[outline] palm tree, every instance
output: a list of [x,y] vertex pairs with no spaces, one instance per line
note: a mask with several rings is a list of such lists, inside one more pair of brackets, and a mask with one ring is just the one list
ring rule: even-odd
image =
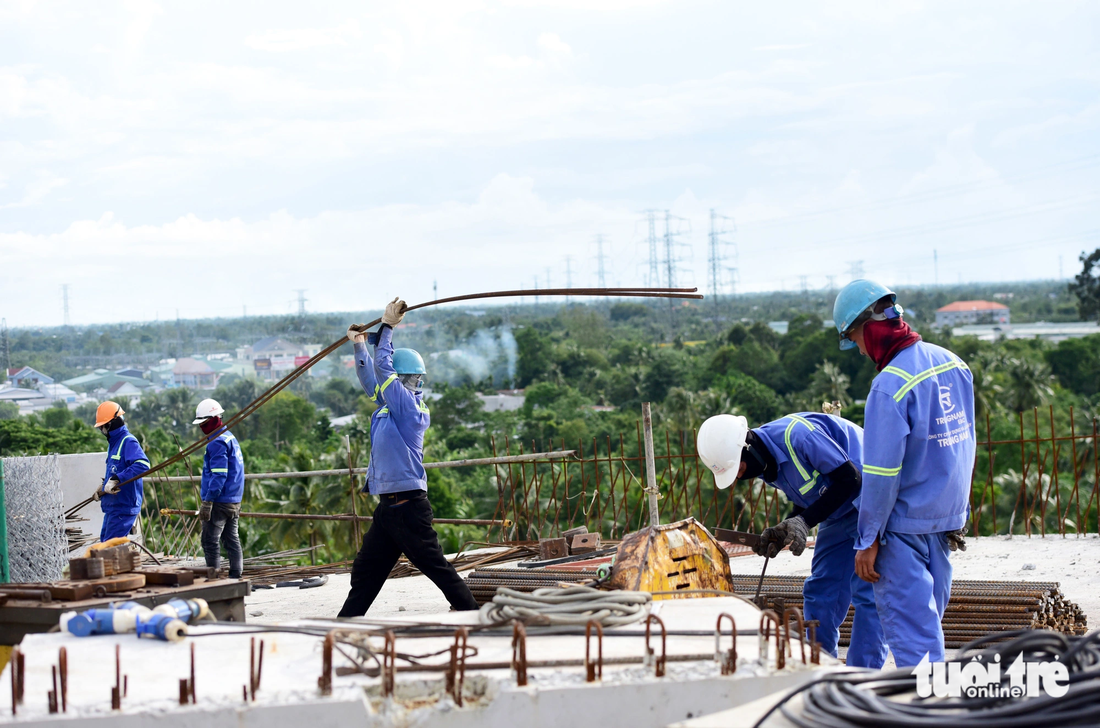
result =
[[1053,378],[1045,364],[1024,358],[1012,358],[1005,361],[1008,401],[1014,412],[1022,412],[1036,407],[1046,402],[1053,394],[1052,384]]
[[834,362],[824,361],[818,366],[813,375],[808,390],[809,396],[813,402],[813,409],[817,408],[821,402],[840,402],[842,407],[849,405],[852,401],[848,391],[850,379]]
[[987,413],[992,414],[999,408],[998,398],[1003,392],[1003,388],[996,381],[995,374],[1002,363],[1001,357],[991,354],[980,354],[969,364],[972,375],[975,404],[975,417],[977,422],[983,422]]
[[683,387],[671,387],[661,407],[665,420],[677,431],[691,430],[698,419],[695,403],[695,395]]

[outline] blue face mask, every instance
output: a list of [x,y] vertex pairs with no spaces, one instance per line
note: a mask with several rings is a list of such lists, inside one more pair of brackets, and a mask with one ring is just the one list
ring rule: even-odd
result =
[[398,375],[398,377],[404,387],[409,391],[415,394],[421,393],[423,385],[423,375],[417,374],[407,374],[403,375]]

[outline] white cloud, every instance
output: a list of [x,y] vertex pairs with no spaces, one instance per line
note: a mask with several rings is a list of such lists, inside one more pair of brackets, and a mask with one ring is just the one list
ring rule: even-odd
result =
[[333,28],[314,29],[308,28],[272,30],[267,30],[260,33],[248,35],[245,39],[245,45],[255,50],[277,53],[306,50],[326,46],[347,46],[350,41],[359,40],[362,36],[359,23],[353,19]]

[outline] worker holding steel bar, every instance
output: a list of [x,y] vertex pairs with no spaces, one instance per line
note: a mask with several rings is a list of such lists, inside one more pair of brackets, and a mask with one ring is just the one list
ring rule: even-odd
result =
[[104,479],[91,497],[99,503],[104,515],[99,540],[105,543],[111,539],[129,536],[140,512],[143,499],[143,480],[139,478],[130,482],[125,482],[148,470],[150,464],[136,437],[131,434],[125,424],[123,407],[112,401],[106,401],[97,406],[95,427],[108,439],[108,449]]
[[803,589],[805,619],[820,622],[815,634],[823,649],[836,658],[841,626],[852,604],[856,608],[847,658],[847,665],[880,669],[886,660],[887,650],[876,606],[873,587],[856,576],[854,546],[858,533],[858,509],[855,504],[860,494],[864,431],[859,426],[836,415],[805,412],[790,415],[749,430],[745,417],[725,414],[707,419],[698,430],[698,451],[700,459],[712,470],[718,489],[728,488],[735,479],[750,481],[758,477],[782,492],[795,506],[789,517],[763,531],[754,552],[771,559],[787,546],[796,557],[804,553],[810,529],[819,527],[810,572]]
[[873,280],[855,280],[840,290],[834,305],[834,318],[840,337],[840,349],[856,349],[873,360],[879,373],[873,381],[866,401],[862,493],[859,511],[856,569],[861,578],[873,584],[880,619],[898,668],[918,665],[924,657],[933,662],[946,659],[941,621],[950,595],[952,575],[949,553],[962,547],[969,510],[970,485],[975,459],[973,378],[966,364],[951,351],[927,343],[905,323],[894,292]]
[[199,516],[202,523],[201,542],[207,566],[220,569],[220,547],[225,545],[229,562],[229,578],[240,579],[243,571],[243,550],[240,542],[238,524],[244,489],[245,466],[240,446],[235,436],[224,426],[221,417],[225,410],[215,399],[203,399],[197,406],[193,424],[199,425],[207,440],[200,490],[201,504]]
[[[430,412],[424,401],[422,386],[426,371],[423,360],[415,350],[405,348],[394,350],[392,343],[393,328],[403,319],[406,303],[396,298],[386,306],[379,331],[367,334],[365,325],[353,324],[346,334],[353,344],[357,376],[368,397],[380,407],[371,416],[370,431],[371,452],[364,490],[380,498],[370,527],[353,562],[349,593],[338,617],[356,617],[366,614],[402,553],[441,590],[455,610],[477,610],[478,606],[468,587],[445,557],[432,525],[433,515],[427,495],[427,479],[423,461],[424,436],[430,424]],[[367,342],[375,346],[373,360],[367,349]]]

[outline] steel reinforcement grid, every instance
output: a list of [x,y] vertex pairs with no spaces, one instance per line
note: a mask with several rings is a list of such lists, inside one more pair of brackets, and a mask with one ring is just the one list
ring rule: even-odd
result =
[[[1100,508],[1100,427],[1094,419],[1048,407],[986,421],[976,436],[977,454],[971,485],[971,535],[1019,534],[1028,535],[1097,533]],[[492,438],[492,457],[575,449],[574,457],[481,466],[496,484],[498,496],[494,511],[477,515],[506,522],[488,526],[486,541],[526,541],[558,535],[562,531],[582,525],[612,540],[645,526],[648,516],[644,490],[645,462],[640,421],[634,432],[583,442],[523,443],[507,437]],[[721,527],[757,531],[778,520],[789,510],[785,497],[759,480],[719,490],[695,451],[695,431],[659,431],[655,433],[655,469],[660,492],[659,509],[663,523],[692,516],[708,528]],[[159,532],[165,542],[179,544],[193,540],[195,519],[150,515],[156,522],[150,532]],[[146,481],[150,506],[181,505],[182,488]]]

